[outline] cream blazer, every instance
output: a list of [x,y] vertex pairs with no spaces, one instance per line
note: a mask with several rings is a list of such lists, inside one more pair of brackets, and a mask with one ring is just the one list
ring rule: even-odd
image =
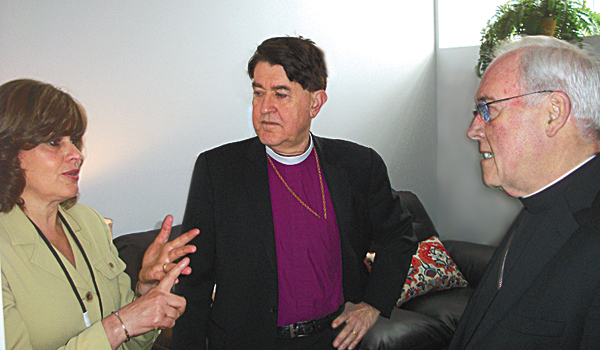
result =
[[[6,349],[110,349],[108,339],[100,320],[133,300],[129,276],[124,272],[125,266],[112,242],[110,230],[100,215],[91,208],[78,204],[68,210],[59,209],[81,243],[93,268],[103,304],[103,315],[101,315],[98,299],[88,268],[82,255],[71,237],[67,234],[74,252],[77,269],[57,251],[72,278],[87,309],[92,325],[86,329],[79,303],[62,269],[23,211],[17,205],[10,213],[0,213],[0,244],[3,306],[5,330]],[[150,332],[121,345],[121,349],[150,349],[156,332]]]

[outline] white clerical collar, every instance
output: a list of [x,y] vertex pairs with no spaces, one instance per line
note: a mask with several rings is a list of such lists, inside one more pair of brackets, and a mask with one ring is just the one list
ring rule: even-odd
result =
[[296,156],[283,156],[278,154],[269,147],[265,147],[268,155],[275,160],[280,163],[287,165],[295,165],[300,163],[304,161],[310,154],[313,148],[312,135],[310,135],[309,141],[310,143],[308,148],[303,154]]
[[563,175],[541,189],[533,193],[526,196],[521,197],[523,198],[527,198],[541,192],[550,187],[556,183],[557,183],[579,168],[594,158],[596,155],[594,154],[589,158],[584,161]]

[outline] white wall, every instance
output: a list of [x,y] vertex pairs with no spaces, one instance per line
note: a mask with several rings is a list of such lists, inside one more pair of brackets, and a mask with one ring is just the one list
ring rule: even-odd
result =
[[166,213],[174,213],[177,223],[181,221],[194,160],[200,152],[221,144],[253,135],[250,120],[251,86],[245,71],[247,61],[258,44],[268,37],[284,35],[301,35],[312,39],[325,51],[330,71],[329,100],[312,127],[317,135],[348,139],[373,147],[384,157],[395,189],[409,189],[417,193],[436,219],[436,100],[433,1],[387,0],[365,2],[324,0],[182,1],[92,1],[64,0],[46,1],[0,0],[0,82],[21,77],[37,78],[67,88],[88,110],[89,126],[86,138],[86,158],[81,181],[81,202],[114,219],[115,235],[154,228]]
[[467,138],[466,132],[473,117],[474,98],[479,82],[474,70],[478,57],[479,47],[468,47],[439,49],[437,61],[437,81],[438,99],[437,103],[438,143],[438,204],[437,227],[443,237],[482,243],[495,244],[501,238],[521,207],[519,200],[510,197],[497,190],[485,187],[481,179],[480,156],[477,142]]
[[472,119],[472,112],[474,105],[474,96],[480,80],[475,75],[474,68],[478,58],[479,43],[481,36],[481,30],[496,11],[497,6],[503,4],[506,0],[437,0],[438,36],[440,48],[437,52],[436,80],[437,86],[437,120],[438,128],[437,167],[438,176],[436,224],[441,236],[447,238],[494,244],[501,238],[521,206],[519,201],[509,197],[496,190],[485,188],[481,179],[480,159],[477,143],[467,138],[466,131]]

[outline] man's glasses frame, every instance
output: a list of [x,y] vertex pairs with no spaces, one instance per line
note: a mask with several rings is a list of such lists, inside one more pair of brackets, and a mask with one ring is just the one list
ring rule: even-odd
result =
[[555,91],[553,90],[541,90],[524,94],[506,98],[488,102],[481,101],[477,103],[473,112],[473,116],[475,117],[479,114],[486,124],[491,118],[491,116],[488,105],[506,101],[517,98],[534,94],[545,93],[550,93]]

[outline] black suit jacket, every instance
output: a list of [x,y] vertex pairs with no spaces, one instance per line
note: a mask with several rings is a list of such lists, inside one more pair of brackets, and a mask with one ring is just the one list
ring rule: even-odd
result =
[[[207,337],[212,348],[237,349],[247,348],[274,349],[277,323],[278,292],[277,261],[265,146],[256,137],[219,147],[200,155],[195,166],[181,232],[197,227],[201,234],[191,243],[197,246],[197,253],[190,255],[193,274],[182,277],[176,291],[187,299],[187,310],[174,327],[173,340],[175,349],[204,349]],[[410,216],[393,194],[383,160],[373,150],[347,141],[325,139],[313,136],[325,180],[329,189],[337,219],[341,241],[344,297],[346,301],[358,302],[364,301],[381,311],[382,315],[388,317],[398,298],[417,244],[412,228]],[[363,262],[364,256],[373,243],[378,246],[376,263],[369,276]],[[211,294],[215,282],[217,286],[214,302],[211,307]]]
[[499,291],[493,286],[497,283],[499,262],[503,257],[508,237],[503,240],[492,259],[482,280],[466,308],[449,349],[600,349],[600,269],[598,263],[600,252],[600,156],[595,158],[553,186],[560,186],[559,195],[554,196],[552,206],[525,246],[517,252],[518,258],[504,279],[504,284]]

